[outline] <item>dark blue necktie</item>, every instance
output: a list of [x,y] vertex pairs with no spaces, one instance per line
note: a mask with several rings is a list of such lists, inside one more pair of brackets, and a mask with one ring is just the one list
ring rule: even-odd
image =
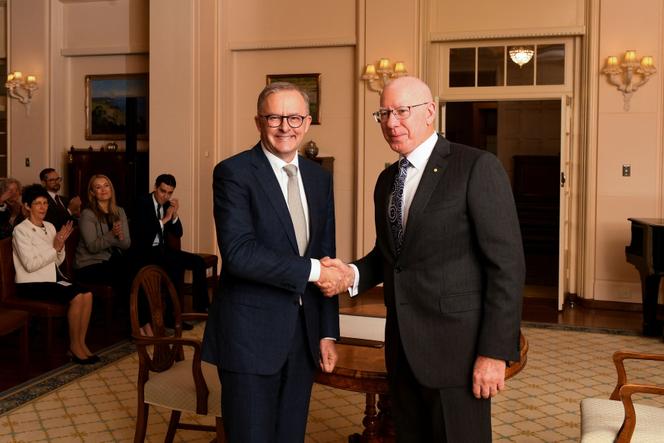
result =
[[394,182],[392,196],[388,209],[388,215],[395,244],[397,254],[400,253],[403,240],[404,231],[403,226],[403,196],[405,181],[407,174],[407,170],[411,163],[404,157],[402,157],[399,162],[399,169]]

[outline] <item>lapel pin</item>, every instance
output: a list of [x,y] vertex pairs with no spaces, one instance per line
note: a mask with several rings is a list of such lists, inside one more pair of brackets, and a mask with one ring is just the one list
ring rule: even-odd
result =
[[433,171],[434,173],[438,172],[438,168],[434,168]]

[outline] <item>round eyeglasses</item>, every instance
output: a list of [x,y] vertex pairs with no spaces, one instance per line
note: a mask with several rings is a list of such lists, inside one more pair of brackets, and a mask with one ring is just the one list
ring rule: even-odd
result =
[[411,109],[417,107],[427,104],[431,102],[425,102],[419,104],[407,106],[401,106],[394,109],[381,109],[373,113],[372,114],[374,118],[377,123],[383,123],[388,121],[391,115],[394,115],[397,120],[403,120],[408,119],[411,113]]
[[303,123],[307,116],[303,116],[295,114],[291,115],[276,115],[273,114],[269,115],[261,115],[267,122],[268,127],[272,128],[276,128],[281,126],[284,119],[285,119],[290,127],[295,129],[301,127]]

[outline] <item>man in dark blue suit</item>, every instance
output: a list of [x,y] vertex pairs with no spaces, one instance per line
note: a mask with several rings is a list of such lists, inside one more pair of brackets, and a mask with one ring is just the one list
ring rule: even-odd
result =
[[316,366],[328,372],[333,370],[337,358],[334,341],[339,334],[337,297],[325,298],[315,284],[342,279],[337,270],[322,268],[318,259],[335,255],[335,232],[332,177],[317,164],[297,155],[297,151],[311,122],[307,95],[291,83],[271,83],[259,95],[255,122],[262,140],[251,149],[218,163],[214,171],[214,212],[217,237],[223,263],[218,291],[210,309],[203,345],[203,358],[218,366],[222,389],[222,408],[228,441],[232,443],[291,443],[304,441],[310,394]]

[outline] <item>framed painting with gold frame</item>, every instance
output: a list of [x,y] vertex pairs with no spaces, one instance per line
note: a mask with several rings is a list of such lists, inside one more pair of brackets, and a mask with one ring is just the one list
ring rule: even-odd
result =
[[85,80],[85,111],[86,117],[85,140],[125,140],[126,128],[127,106],[136,103],[136,134],[139,139],[148,139],[148,73],[133,74],[86,75]]
[[303,90],[309,96],[309,112],[312,117],[312,125],[319,125],[321,121],[320,112],[320,89],[321,73],[310,73],[308,74],[268,74],[266,77],[266,84],[270,84],[274,82],[286,82],[294,84]]

